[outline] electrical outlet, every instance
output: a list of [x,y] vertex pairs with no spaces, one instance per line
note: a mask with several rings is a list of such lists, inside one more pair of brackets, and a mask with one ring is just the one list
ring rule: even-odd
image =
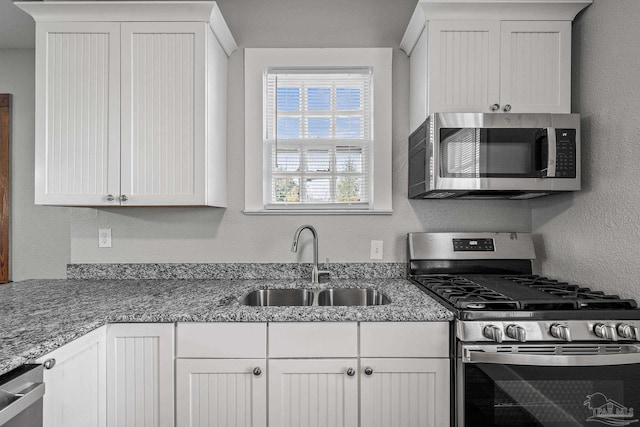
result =
[[381,240],[372,240],[371,243],[371,248],[370,259],[375,260],[382,260],[383,258],[383,241]]
[[108,248],[112,247],[111,230],[112,229],[98,229],[99,243],[99,247],[102,248]]

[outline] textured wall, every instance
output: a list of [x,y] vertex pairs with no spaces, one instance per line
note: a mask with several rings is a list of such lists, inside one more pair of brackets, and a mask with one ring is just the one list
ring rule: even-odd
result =
[[538,269],[544,274],[561,277],[636,298],[640,298],[640,88],[640,14],[640,3],[636,0],[596,1],[574,22],[573,64],[573,111],[581,113],[583,120],[583,191],[572,195],[565,195],[532,202],[532,220],[538,243]]
[[34,205],[34,110],[35,106],[34,91],[34,65],[35,57],[33,49],[0,49],[0,93],[12,93],[11,182],[11,245],[10,262],[12,279],[64,277],[70,254],[69,227],[69,209],[56,207],[43,207]]

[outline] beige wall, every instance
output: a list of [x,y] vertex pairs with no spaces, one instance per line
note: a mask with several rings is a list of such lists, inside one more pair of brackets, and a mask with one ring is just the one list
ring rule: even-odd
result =
[[10,257],[11,279],[18,280],[29,278],[51,278],[64,277],[66,264],[70,256],[70,245],[69,234],[70,226],[69,209],[56,207],[40,207],[34,205],[34,64],[35,58],[33,49],[0,49],[0,93],[12,93],[11,182],[11,248]]
[[573,81],[573,110],[582,114],[583,156],[583,192],[536,201],[532,205],[533,230],[538,234],[539,269],[545,274],[573,279],[577,282],[640,299],[640,39],[640,3],[636,0],[595,0],[594,4],[584,11],[574,24]]

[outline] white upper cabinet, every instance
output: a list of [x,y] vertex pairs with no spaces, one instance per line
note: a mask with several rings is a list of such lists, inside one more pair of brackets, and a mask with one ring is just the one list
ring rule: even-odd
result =
[[571,113],[571,21],[502,21],[501,25],[500,64],[500,104],[503,111],[542,113]]
[[429,24],[427,37],[430,54],[427,61],[427,112],[422,119],[430,112],[456,111],[461,112],[489,111],[489,105],[500,102],[500,21],[434,21]]
[[120,26],[116,23],[91,22],[47,22],[37,25],[36,36],[37,49],[36,62],[36,203],[65,205],[74,204],[98,205],[105,204],[107,194],[119,195],[120,175],[119,147],[120,141]]
[[205,136],[206,124],[205,45],[206,23],[127,23],[122,25],[122,63],[121,82],[122,86],[121,135],[121,194],[127,196],[129,204],[144,205],[205,205]]
[[528,0],[516,0],[504,3],[469,0],[462,9],[457,0],[420,0],[400,46],[410,57],[410,130],[416,129],[432,112],[571,113],[571,21],[580,10],[590,4],[593,0],[539,2]]
[[35,17],[37,34],[36,55],[36,204],[95,206],[226,206],[226,59],[237,47],[215,2],[146,2],[133,4],[119,1],[65,2],[21,2],[15,3]]

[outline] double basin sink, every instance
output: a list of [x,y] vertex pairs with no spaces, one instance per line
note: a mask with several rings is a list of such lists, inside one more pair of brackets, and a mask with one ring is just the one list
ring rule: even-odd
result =
[[241,300],[241,304],[251,306],[372,306],[390,304],[388,297],[378,290],[366,288],[330,288],[321,290],[311,289],[267,289],[254,291],[244,296]]

